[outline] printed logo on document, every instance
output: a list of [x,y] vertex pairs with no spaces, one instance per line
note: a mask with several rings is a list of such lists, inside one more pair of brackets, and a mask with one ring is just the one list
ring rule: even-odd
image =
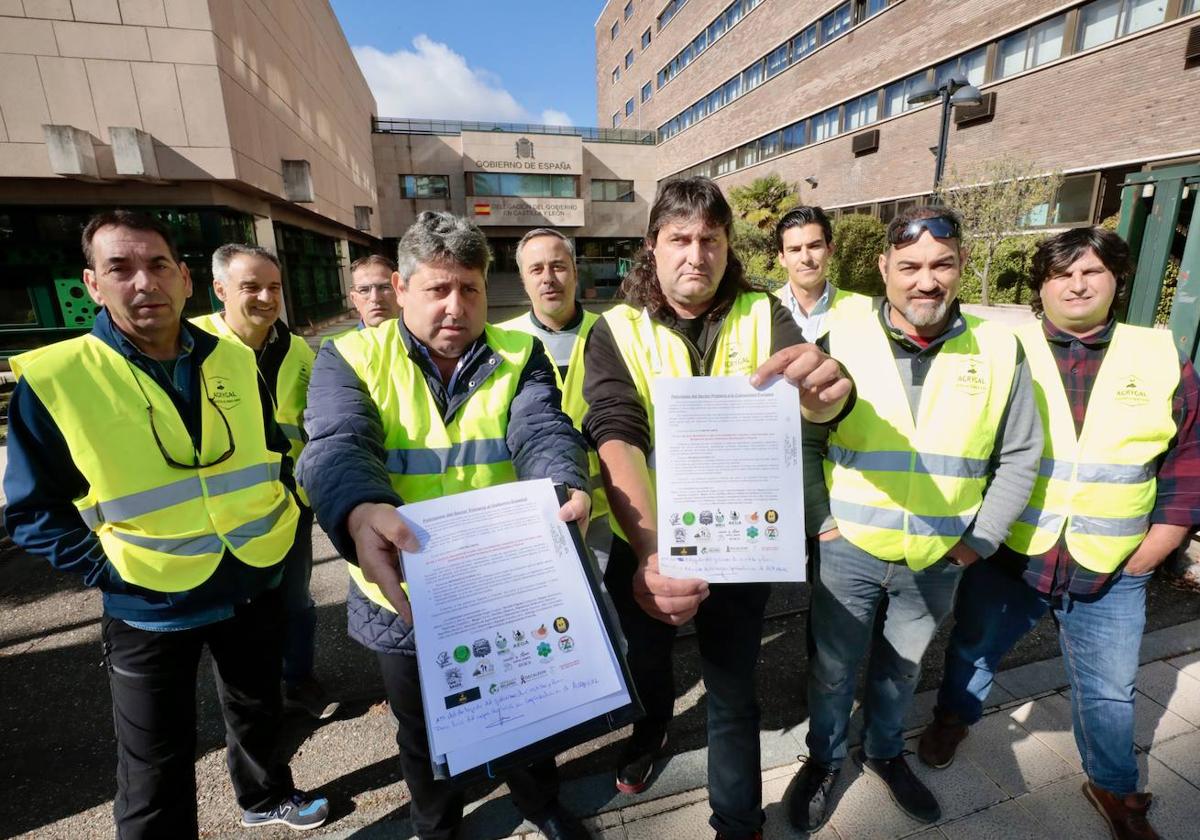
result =
[[452,661],[449,653],[445,651],[441,651],[436,658],[437,665],[442,668],[446,668]]
[[470,659],[470,649],[465,645],[460,645],[455,648],[453,654],[454,660],[459,663],[464,663]]
[[509,642],[503,635],[497,632],[495,640],[495,649],[499,652],[503,652],[507,650]]
[[770,524],[775,524],[778,520],[778,513],[773,509],[768,509],[765,513],[764,517],[766,522]]
[[680,524],[680,514],[672,512],[669,516],[669,523],[673,526]]
[[535,639],[546,639],[549,633],[547,629],[544,623],[534,630],[532,634]]
[[712,525],[714,520],[713,512],[706,510],[700,512],[698,521],[702,525]]
[[472,673],[472,675],[477,678],[490,675],[494,673],[494,669],[492,663],[487,659],[480,659]]
[[569,628],[569,623],[566,617],[560,616],[555,618],[553,624],[554,630],[558,633],[565,633]]
[[759,536],[759,532],[758,528],[754,526],[751,526],[746,529],[746,536],[752,540],[755,539]]
[[687,540],[687,532],[685,528],[679,527],[674,529],[673,536],[674,534],[674,541],[678,544],[684,544]]
[[722,510],[718,509],[715,514],[715,518],[714,521],[716,525],[721,526],[725,524],[726,520],[726,516]]
[[696,530],[694,538],[697,542],[704,542],[711,539],[711,533],[709,529],[704,527],[701,527]]
[[481,658],[487,656],[491,651],[491,646],[487,639],[478,639],[473,643],[472,648],[473,655],[477,658]]
[[574,647],[573,639],[569,636],[562,636],[558,641],[558,646],[561,652],[570,652]]
[[457,667],[453,667],[444,671],[447,688],[451,690],[455,690],[461,688],[463,679],[461,669]]
[[527,645],[528,641],[524,632],[519,629],[514,629],[512,635],[514,647],[519,647]]
[[729,524],[735,525],[741,523],[741,518],[739,514],[736,510],[731,510],[729,514]]
[[540,642],[537,647],[537,653],[539,657],[549,657],[552,650],[550,645],[545,642]]
[[778,537],[778,528],[775,526],[767,526],[765,530],[765,535],[768,540],[776,540]]

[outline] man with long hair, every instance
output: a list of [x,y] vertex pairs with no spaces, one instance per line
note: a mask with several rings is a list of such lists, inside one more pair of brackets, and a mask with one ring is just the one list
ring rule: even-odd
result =
[[756,384],[779,372],[799,388],[803,415],[810,421],[827,422],[841,414],[853,386],[836,363],[805,339],[779,300],[750,288],[729,242],[734,215],[718,187],[706,178],[688,178],[666,183],[652,206],[644,247],[621,289],[625,302],[606,312],[590,332],[585,353],[584,397],[589,406],[583,429],[599,453],[615,537],[605,578],[629,642],[629,664],[647,713],[621,751],[616,776],[617,789],[633,794],[646,788],[656,755],[664,747],[674,699],[671,650],[678,626],[694,618],[707,697],[709,799],[717,838],[759,838],[762,829],[759,712],[753,681],[769,584],[717,584],[664,577],[658,570],[650,381],[657,376],[715,376],[752,375]]

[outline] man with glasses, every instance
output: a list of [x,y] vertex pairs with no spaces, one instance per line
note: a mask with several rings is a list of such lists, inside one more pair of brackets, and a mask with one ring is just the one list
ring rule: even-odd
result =
[[969,725],[979,721],[998,664],[1007,651],[1050,610],[1055,618],[1070,687],[1073,729],[1085,773],[1084,794],[1109,824],[1115,839],[1158,837],[1147,818],[1152,794],[1138,791],[1139,772],[1134,743],[1134,688],[1146,608],[1146,589],[1153,572],[1200,522],[1200,423],[1200,381],[1191,362],[1177,351],[1170,332],[1116,323],[1112,310],[1135,267],[1128,246],[1118,235],[1095,226],[1064,231],[1040,244],[1031,263],[1032,306],[1039,319],[1020,328],[1017,336],[1026,350],[1041,407],[1046,449],[1031,500],[993,559],[964,572],[934,720],[921,736],[918,753],[923,762],[939,769],[950,765]]
[[298,518],[287,443],[258,387],[253,352],[235,342],[219,340],[180,319],[192,282],[164,224],[149,215],[118,210],[93,216],[83,231],[84,283],[92,299],[103,307],[90,334],[16,356],[10,361],[19,380],[10,402],[6,525],[16,544],[103,591],[102,639],[113,705],[118,758],[114,815],[119,838],[198,837],[195,773],[197,668],[205,645],[211,654],[225,724],[230,774],[245,826],[281,823],[297,829],[318,827],[328,816],[328,801],[295,790],[288,767],[277,760],[284,611],[279,589],[284,559],[293,545]]
[[[887,293],[879,311],[831,321],[828,352],[846,367],[858,387],[853,410],[830,426],[824,467],[828,507],[819,534],[811,589],[808,756],[786,798],[789,818],[798,829],[815,832],[827,819],[831,790],[847,751],[847,732],[859,666],[870,650],[866,673],[863,747],[854,757],[869,774],[879,778],[901,809],[920,822],[935,822],[942,816],[936,799],[908,767],[904,757],[903,723],[919,678],[921,659],[937,628],[950,611],[963,568],[994,553],[1025,506],[1037,474],[1043,439],[1028,367],[1016,339],[1006,328],[961,313],[956,301],[965,254],[957,215],[942,207],[916,207],[899,215],[888,227],[888,250],[878,258]],[[886,598],[882,622],[875,616]]]
[[377,326],[387,320],[397,318],[401,312],[393,284],[396,267],[394,262],[385,256],[376,253],[356,260],[351,265],[351,301],[360,316],[359,329]]
[[[210,333],[237,341],[254,351],[263,401],[273,406],[276,421],[291,442],[289,454],[294,467],[304,446],[303,415],[314,354],[304,339],[291,333],[280,317],[283,310],[283,288],[280,263],[273,253],[255,245],[227,244],[217,248],[212,257],[213,289],[224,310],[194,319],[193,323]],[[312,511],[300,489],[301,516],[295,545],[286,562],[282,588],[288,617],[283,664],[284,706],[301,710],[319,720],[329,719],[341,705],[331,699],[313,674],[317,612],[310,593],[312,565]]]

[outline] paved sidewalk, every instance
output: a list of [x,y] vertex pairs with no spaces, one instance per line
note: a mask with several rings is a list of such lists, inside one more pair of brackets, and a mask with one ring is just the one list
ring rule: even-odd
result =
[[[1060,658],[1019,667],[998,674],[995,704],[961,747],[956,762],[944,771],[929,770],[913,756],[910,762],[941,802],[945,819],[932,828],[904,816],[891,802],[883,785],[848,762],[835,790],[836,807],[830,823],[814,836],[826,840],[886,840],[912,837],[921,840],[1017,840],[1049,837],[1106,838],[1107,826],[1079,791],[1084,780],[1070,724],[1070,701]],[[1137,686],[1135,737],[1144,786],[1156,795],[1150,815],[1157,830],[1166,840],[1197,837],[1200,824],[1200,635],[1200,620],[1145,636]],[[601,840],[668,840],[712,837],[704,787],[662,795],[684,778],[703,772],[703,751],[674,757],[649,792],[638,801],[618,796],[590,822]],[[767,840],[808,836],[790,829],[780,801],[800,763],[792,761],[763,772]],[[803,749],[804,726],[790,731],[764,734],[764,763]],[[909,750],[916,751],[916,737],[932,714],[934,691],[919,693],[909,720]],[[568,786],[562,799],[580,809],[610,780],[593,777]]]

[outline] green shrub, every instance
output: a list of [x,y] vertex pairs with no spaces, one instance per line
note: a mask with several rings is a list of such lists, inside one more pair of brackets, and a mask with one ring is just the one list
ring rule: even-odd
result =
[[830,262],[828,278],[838,288],[874,296],[884,294],[884,284],[878,269],[878,257],[886,248],[886,225],[872,216],[854,214],[846,216],[834,223],[834,234],[835,250]]
[[[1028,304],[1031,295],[1027,283],[1030,261],[1040,239],[1036,234],[1009,237],[1001,241],[993,256],[989,272],[990,300],[992,304]],[[964,302],[979,303],[981,298],[981,284],[985,255],[982,250],[977,248],[969,256],[963,275],[959,296]]]

